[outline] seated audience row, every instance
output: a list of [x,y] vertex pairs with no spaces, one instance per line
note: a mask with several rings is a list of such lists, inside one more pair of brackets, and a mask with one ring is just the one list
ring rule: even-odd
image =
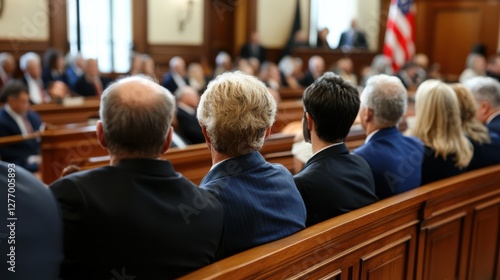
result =
[[[170,148],[174,135],[171,125],[175,115],[175,102],[172,94],[149,78],[136,76],[121,79],[106,88],[101,97],[100,120],[97,124],[97,141],[110,152],[110,166],[71,174],[51,184],[50,189],[56,198],[62,213],[64,237],[64,258],[61,268],[62,279],[100,279],[126,275],[139,278],[158,279],[179,277],[210,263],[256,246],[288,236],[309,226],[427,183],[487,165],[500,163],[497,144],[500,107],[500,83],[490,78],[472,78],[467,85],[471,90],[455,85],[455,90],[450,86],[435,80],[426,81],[416,90],[416,123],[410,130],[411,136],[403,136],[396,127],[407,108],[407,92],[399,78],[381,75],[370,78],[361,96],[353,85],[336,74],[326,73],[313,82],[304,92],[303,136],[312,146],[313,155],[299,173],[294,176],[283,166],[266,162],[259,152],[276,117],[277,103],[263,82],[248,74],[236,72],[221,74],[209,84],[200,101],[195,89],[180,86],[175,94],[180,105],[192,114],[195,108],[202,134],[212,157],[212,167],[198,188],[175,171],[170,162],[158,159]],[[365,143],[351,155],[344,142],[358,113],[368,136]],[[8,108],[15,107],[20,94],[8,97]],[[29,104],[25,89],[23,105]],[[17,112],[22,118],[26,112]],[[477,101],[478,112],[473,101]]]

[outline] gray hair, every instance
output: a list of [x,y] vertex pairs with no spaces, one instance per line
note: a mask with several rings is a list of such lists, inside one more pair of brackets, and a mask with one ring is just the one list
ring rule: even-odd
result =
[[266,129],[272,126],[276,117],[277,105],[275,100],[261,81],[254,77],[239,71],[233,73],[229,72],[223,74],[219,76],[209,84],[207,89],[202,96],[197,111],[197,117],[201,125],[205,127],[213,148],[219,153],[231,156],[237,156],[260,150],[264,143]]
[[174,57],[169,61],[169,65],[170,69],[172,69],[176,67],[179,63],[185,63],[183,58],[179,57],[180,56],[176,56]]
[[7,52],[3,52],[1,53],[0,54],[0,66],[3,66],[4,62],[10,60],[14,62],[15,61],[14,57],[9,53]]
[[407,109],[407,90],[399,79],[395,77],[382,74],[371,77],[368,79],[367,84],[361,95],[361,107],[370,108],[373,112],[376,124],[377,123],[384,126],[394,126],[400,121]]
[[491,107],[496,108],[500,108],[500,83],[494,79],[489,77],[476,77],[467,81],[464,85],[472,92],[476,99],[481,101],[485,101],[489,103]]
[[116,155],[140,157],[158,157],[161,153],[170,129],[175,110],[175,102],[173,96],[169,91],[157,84],[149,77],[142,75],[137,75],[124,78],[110,85],[103,93],[101,98],[100,117],[103,125],[104,135],[109,150],[111,154]]
[[481,58],[482,56],[484,59],[484,56],[480,54],[475,53],[471,53],[467,56],[466,61],[466,68],[470,69],[474,69],[474,63],[477,58]]
[[40,57],[39,55],[33,52],[28,52],[20,57],[20,62],[19,60],[20,65],[20,69],[23,71],[25,71],[30,61],[35,61],[39,63],[41,62]]
[[225,63],[224,62],[228,61],[229,63],[231,60],[231,56],[226,52],[222,51],[218,53],[215,60],[217,66],[220,66]]

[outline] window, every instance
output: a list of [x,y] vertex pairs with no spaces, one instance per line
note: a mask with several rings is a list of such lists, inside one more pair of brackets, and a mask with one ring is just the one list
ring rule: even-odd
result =
[[128,71],[130,67],[130,54],[132,46],[131,0],[68,0],[68,35],[71,54],[79,52],[86,58],[94,58],[98,59],[100,70],[105,73],[114,72],[123,73]]

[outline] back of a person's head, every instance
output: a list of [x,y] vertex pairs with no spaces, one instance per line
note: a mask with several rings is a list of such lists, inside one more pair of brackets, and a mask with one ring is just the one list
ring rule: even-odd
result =
[[462,168],[466,167],[469,163],[472,157],[472,148],[470,143],[465,136],[463,131],[458,100],[453,90],[449,85],[437,80],[428,80],[421,84],[417,90],[415,99],[416,117],[415,125],[412,130],[411,134],[421,139],[425,145],[430,147],[435,150],[435,157],[441,156],[445,159],[450,157],[454,157],[457,167]]
[[488,77],[476,77],[469,80],[464,84],[473,94],[476,99],[480,101],[484,101],[490,104],[491,108],[500,109],[500,82],[492,78]]
[[28,52],[20,57],[19,63],[20,65],[20,69],[23,71],[25,71],[27,67],[29,62],[34,61],[40,63],[40,56],[37,54],[33,52]]
[[202,97],[197,112],[197,117],[202,126],[205,128],[210,139],[212,147],[219,153],[231,156],[237,156],[260,150],[264,142],[265,138],[266,130],[271,127],[275,119],[277,108],[276,102],[263,83],[253,76],[238,71],[224,73],[211,82]]
[[111,154],[132,157],[158,157],[161,153],[170,129],[175,109],[175,101],[173,96],[169,91],[157,84],[151,79],[145,76],[140,75],[124,78],[112,84],[104,91],[101,99],[100,116],[102,122],[106,143]]
[[461,84],[456,83],[451,85],[458,99],[462,124],[463,129],[466,135],[480,144],[487,143],[491,142],[487,127],[483,125],[475,118],[477,109],[476,108],[476,104],[474,98],[472,94],[466,87]]
[[381,74],[369,78],[361,96],[361,107],[372,109],[375,121],[379,126],[387,127],[395,126],[400,121],[407,109],[407,91],[401,81],[396,77]]
[[331,72],[327,72],[306,89],[303,95],[303,101],[305,110],[312,118],[315,124],[315,132],[321,140],[332,143],[337,141],[341,141],[346,138],[355,119],[359,111],[360,103],[359,93],[355,87],[350,83],[344,80],[339,76]]

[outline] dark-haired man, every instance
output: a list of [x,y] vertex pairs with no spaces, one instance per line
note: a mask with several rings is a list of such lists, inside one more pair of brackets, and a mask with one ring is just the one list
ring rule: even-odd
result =
[[347,136],[359,110],[360,104],[360,99],[356,88],[339,76],[332,73],[326,73],[305,90],[303,97],[304,107],[303,130],[305,142],[312,142],[313,156],[305,165],[302,171],[293,177],[305,203],[307,211],[306,225],[310,226],[328,219],[370,204],[376,201],[374,181],[370,168],[366,161],[359,156],[351,154],[343,141]]
[[[1,102],[7,102],[0,111],[0,137],[7,136],[20,135],[27,136],[39,130],[42,123],[40,118],[37,113],[30,110],[30,97],[27,89],[21,81],[11,81],[5,86],[1,96]],[[38,171],[38,166],[40,159],[38,155],[40,146],[38,139],[32,139],[17,143],[0,147],[0,156],[3,161],[13,163],[26,169],[32,172]]]

